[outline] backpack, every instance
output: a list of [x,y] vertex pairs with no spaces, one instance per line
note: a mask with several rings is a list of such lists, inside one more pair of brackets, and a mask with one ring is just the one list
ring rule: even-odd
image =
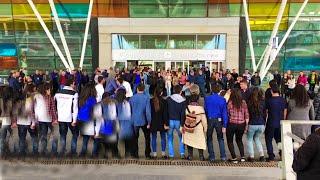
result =
[[195,114],[195,112],[194,111],[190,112],[189,107],[187,107],[188,114],[186,116],[185,122],[183,128],[184,131],[190,133],[194,133],[195,127],[197,127],[201,122],[202,121],[197,122],[197,115],[199,114]]

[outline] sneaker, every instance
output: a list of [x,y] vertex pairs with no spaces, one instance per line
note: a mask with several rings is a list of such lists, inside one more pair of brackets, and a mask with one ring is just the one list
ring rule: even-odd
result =
[[167,158],[168,160],[168,156],[166,155],[162,155],[162,159],[166,160]]
[[265,162],[265,157],[264,156],[260,156],[259,161],[261,162]]
[[188,161],[192,161],[194,159],[190,156],[186,156],[188,157],[186,158]]
[[205,160],[204,156],[199,156],[199,160],[201,161],[205,161]]
[[248,157],[247,160],[249,162],[254,162],[254,158],[250,157]]
[[274,158],[270,158],[270,157],[265,160],[268,162],[274,162],[275,161]]
[[238,159],[236,158],[232,159],[229,159],[229,162],[236,164],[238,163]]
[[243,162],[245,162],[246,161],[245,157],[241,157],[240,161]]

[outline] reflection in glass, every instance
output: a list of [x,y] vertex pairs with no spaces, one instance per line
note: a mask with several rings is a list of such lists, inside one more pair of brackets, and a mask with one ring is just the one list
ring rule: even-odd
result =
[[169,11],[169,17],[207,17],[207,4],[186,4],[178,3],[176,4],[170,4]]
[[169,38],[169,48],[172,49],[194,49],[195,47],[195,42],[196,36],[194,35],[170,35]]
[[226,35],[224,34],[220,34],[218,35],[198,35],[197,40],[197,49],[223,49],[224,51],[226,44]]
[[52,45],[50,44],[19,44],[19,49],[22,49],[27,52],[26,53],[28,57],[31,56],[54,56],[54,50]]
[[139,17],[143,18],[144,17],[149,18],[164,17],[168,17],[168,5],[166,4],[133,4],[129,6],[130,17]]
[[166,35],[141,35],[141,49],[166,49],[167,47],[167,42],[168,36]]
[[139,35],[119,35],[113,34],[112,37],[112,48],[115,49],[138,49],[139,47]]
[[17,55],[17,51],[16,46],[15,44],[3,43],[5,44],[0,44],[0,56],[15,56]]

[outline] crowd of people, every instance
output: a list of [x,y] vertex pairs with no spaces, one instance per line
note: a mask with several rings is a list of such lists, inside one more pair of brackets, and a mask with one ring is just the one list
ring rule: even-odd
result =
[[[213,148],[213,133],[215,129],[220,152],[220,160],[236,163],[247,161],[274,161],[276,157],[273,147],[273,139],[277,143],[281,143],[280,121],[285,119],[296,120],[309,120],[320,119],[320,94],[315,93],[315,87],[319,82],[318,75],[314,71],[307,77],[301,71],[296,81],[293,74],[289,71],[282,76],[277,72],[267,76],[270,78],[269,87],[265,92],[260,86],[262,81],[256,71],[252,76],[247,69],[241,76],[234,70],[211,71],[205,67],[200,69],[191,69],[188,73],[180,70],[174,71],[154,71],[149,68],[126,70],[112,69],[102,70],[98,67],[91,76],[86,72],[76,70],[69,72],[65,71],[46,73],[37,70],[34,75],[27,75],[22,71],[12,71],[8,78],[9,84],[0,86],[0,116],[1,120],[0,151],[1,158],[16,155],[20,157],[24,157],[29,154],[28,149],[32,149],[31,155],[35,157],[41,156],[64,157],[87,157],[88,144],[92,142],[92,147],[91,157],[96,158],[103,156],[107,159],[107,155],[110,150],[113,158],[120,158],[118,147],[120,142],[124,142],[125,158],[139,158],[139,133],[141,128],[145,139],[145,158],[157,158],[157,138],[159,132],[161,140],[161,157],[165,159],[175,157],[174,140],[174,131],[178,133],[179,143],[179,158],[193,160],[193,149],[198,149],[200,160],[208,160],[213,163],[218,159]],[[293,133],[305,140],[316,127],[304,126],[293,126]],[[268,156],[266,159],[261,139],[264,133]],[[68,154],[66,146],[69,132],[71,132],[70,152]],[[231,155],[230,159],[226,156],[224,136]],[[77,149],[80,135],[82,139],[82,149]],[[254,144],[256,144],[259,157],[255,158]],[[234,144],[234,138],[240,153],[236,154]],[[204,150],[208,150],[209,157],[204,157]],[[248,153],[247,158],[244,152],[245,146]],[[245,135],[247,140],[244,146],[243,139]],[[32,140],[27,142],[27,134]],[[33,148],[27,148],[30,142]],[[309,83],[309,91],[305,86]]]

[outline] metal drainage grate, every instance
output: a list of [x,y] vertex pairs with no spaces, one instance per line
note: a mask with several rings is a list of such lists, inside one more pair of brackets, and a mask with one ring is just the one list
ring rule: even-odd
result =
[[34,163],[39,163],[47,165],[68,165],[72,164],[83,165],[95,164],[112,165],[132,165],[163,166],[218,166],[239,167],[278,167],[278,162],[240,162],[236,164],[228,162],[219,162],[211,163],[208,161],[197,161],[175,160],[137,160],[131,159],[119,160],[115,160],[93,159],[87,159],[83,160],[79,159],[67,159],[65,160],[42,160],[32,162]]

